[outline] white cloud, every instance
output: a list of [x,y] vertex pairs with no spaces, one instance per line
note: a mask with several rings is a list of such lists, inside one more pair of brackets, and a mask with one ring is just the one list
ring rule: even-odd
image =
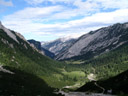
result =
[[[58,12],[55,14],[51,14],[53,15],[49,18],[48,19],[48,20],[57,19],[55,20],[60,19],[71,19],[72,17],[81,16],[86,16],[99,12],[101,12],[101,10],[107,10],[112,11],[114,9],[123,9],[128,8],[128,0],[85,0],[87,1],[79,0],[26,0],[26,1],[31,3],[34,4],[38,4],[46,2],[48,2],[48,1],[53,3],[57,3],[58,6],[58,2],[59,2],[63,3],[61,2],[68,4],[66,5],[70,4],[70,6],[73,6],[71,7],[67,7],[65,5],[65,10],[61,11],[62,12]],[[76,7],[72,8],[74,6]],[[45,20],[47,20],[46,17]]]
[[63,8],[63,7],[58,5],[58,6],[43,7],[34,7],[36,8],[29,7],[17,12],[16,12],[13,14],[6,16],[4,17],[7,19],[13,18],[22,20],[22,19],[26,20],[27,19],[33,19],[37,18],[35,19],[41,18],[39,19],[43,18],[42,19],[49,16],[50,15],[55,12],[61,11]]
[[[42,37],[45,36],[52,35],[57,37],[70,36],[76,37],[86,33],[92,30],[98,29],[98,28],[106,26],[112,24],[120,22],[124,22],[128,21],[128,9],[120,9],[122,10],[114,11],[115,12],[98,13],[91,16],[89,16],[79,20],[75,20],[64,23],[51,24],[35,23],[34,23],[32,19],[25,20],[23,19],[22,21],[18,21],[14,18],[10,17],[7,17],[5,18],[4,23],[6,26],[19,32],[20,32],[25,35],[26,34],[31,34],[39,36],[42,35]],[[5,19],[8,18],[10,18],[10,21],[9,19]],[[21,16],[22,18],[22,15]]]
[[[128,20],[128,5],[128,1],[126,0],[121,0],[123,1],[118,0],[108,0],[87,0],[84,2],[81,0],[47,0],[53,2],[53,3],[60,2],[72,3],[74,7],[75,5],[77,8],[70,8],[63,5],[58,5],[46,7],[34,7],[36,8],[30,7],[26,8],[15,13],[4,17],[3,22],[8,28],[15,30],[21,33],[26,36],[26,34],[34,35],[34,36],[38,37],[38,36],[43,38],[44,37],[52,37],[50,36],[56,37],[71,36],[76,37],[86,33],[92,30],[98,29],[98,28],[110,25],[116,23],[127,22]],[[83,17],[84,18],[75,20],[69,18],[76,17],[83,16]],[[101,8],[104,10],[109,9],[116,8],[116,10],[107,10],[108,12],[103,11],[102,13]],[[62,19],[68,20],[62,23],[61,20]],[[38,0],[38,2],[43,2],[46,0]],[[57,22],[59,23],[51,22],[55,20],[59,21]],[[32,0],[36,2],[37,0]]]
[[88,1],[99,3],[104,9],[113,8],[119,8],[120,9],[124,8],[128,8],[128,0],[90,0]]
[[52,2],[54,4],[59,2],[68,3],[68,4],[74,2],[74,0],[25,0],[26,2],[33,5],[37,5],[45,2]]
[[45,1],[43,0],[25,0],[26,2],[33,5],[33,4],[36,5],[41,3]]
[[95,10],[99,8],[107,9],[110,8],[120,8],[118,9],[123,8],[128,8],[128,0],[84,0],[86,1],[80,0],[25,0],[27,3],[36,5],[39,4],[47,2],[50,2],[54,4],[59,3],[63,3],[70,4],[77,7],[81,9],[85,9],[86,11],[86,9],[89,10]]
[[0,0],[0,5],[7,6],[13,6],[13,5],[12,1],[10,1]]
[[84,8],[85,9],[90,8],[88,9],[98,8],[102,8],[106,9],[111,8],[120,8],[118,9],[124,8],[128,8],[128,0],[88,0],[84,1],[80,0],[75,0],[75,2],[73,4],[78,7]]
[[96,25],[96,27],[98,23],[99,24],[103,25],[104,23],[104,25],[107,24],[111,24],[119,22],[127,22],[128,20],[127,15],[128,17],[128,9],[122,9],[112,12],[107,12],[97,13],[91,16],[89,16],[79,20],[70,21],[69,24],[69,25],[76,26],[74,27],[81,25],[79,26],[83,26],[84,24],[85,27],[88,26]]
[[[63,11],[56,14],[54,14],[48,19],[50,20],[54,18],[57,19],[69,19],[73,17],[80,16],[86,16],[100,12],[103,12],[100,10],[104,10],[104,13],[106,9],[109,13],[110,12],[115,10],[124,9],[128,8],[128,0],[88,0],[84,1],[80,0],[73,0],[75,1],[70,0],[72,1],[68,0],[68,1],[66,0],[65,2],[67,2],[70,1],[71,5],[76,7],[78,8],[75,8],[71,9],[73,8],[68,8],[64,10]],[[55,2],[64,2],[64,1],[65,0],[48,0],[52,2],[54,1]]]

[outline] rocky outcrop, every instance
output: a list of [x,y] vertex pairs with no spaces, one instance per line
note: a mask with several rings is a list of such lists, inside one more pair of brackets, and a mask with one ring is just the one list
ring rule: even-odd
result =
[[0,23],[0,29],[4,30],[4,33],[5,31],[7,35],[11,38],[18,43],[20,42],[18,41],[15,34],[11,32],[12,31],[8,29],[3,26],[1,22]]

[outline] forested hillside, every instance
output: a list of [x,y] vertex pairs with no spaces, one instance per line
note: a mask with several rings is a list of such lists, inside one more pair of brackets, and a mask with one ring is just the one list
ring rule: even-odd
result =
[[126,44],[119,47],[119,48],[110,52],[99,56],[94,58],[95,59],[86,60],[82,62],[84,63],[78,64],[72,64],[72,62],[77,62],[75,61],[71,61],[69,62],[68,60],[69,65],[66,68],[71,71],[72,70],[78,70],[76,69],[84,71],[87,74],[92,73],[96,74],[98,80],[99,79],[105,79],[120,73],[128,69],[128,49],[127,51],[128,47],[128,44]]
[[[7,29],[2,25],[0,27],[0,72],[1,76],[0,81],[0,85],[3,85],[1,86],[0,87],[0,95],[9,96],[11,95],[22,96],[33,94],[33,96],[38,95],[50,96],[54,96],[53,92],[55,89],[47,86],[50,86],[46,84],[43,79],[44,79],[45,76],[52,76],[52,73],[56,73],[60,74],[60,71],[56,68],[60,68],[62,67],[60,63],[57,62],[52,60],[47,57],[40,54],[36,48],[30,46],[28,42],[19,34]],[[42,91],[43,90],[45,91]]]
[[[2,70],[2,72],[1,74],[5,74],[3,72],[10,72],[10,69],[14,69],[13,70],[14,71],[16,70],[20,73],[18,73],[13,74],[15,76],[13,77],[11,78],[14,79],[15,80],[11,82],[17,83],[15,82],[20,82],[19,80],[17,81],[15,75],[16,74],[16,76],[18,75],[21,77],[16,77],[22,80],[23,80],[22,82],[27,82],[22,79],[22,73],[26,73],[27,77],[30,73],[30,78],[28,76],[28,80],[29,79],[34,78],[33,76],[37,77],[38,78],[43,81],[45,81],[48,85],[49,86],[57,88],[61,88],[67,85],[71,85],[75,84],[76,80],[74,80],[75,77],[71,77],[72,74],[75,75],[75,73],[69,73],[66,71],[64,66],[67,65],[62,62],[55,61],[45,56],[39,52],[36,48],[32,46],[27,42],[23,36],[18,33],[16,33],[13,31],[9,30],[2,25],[1,24],[0,33],[0,70]],[[28,82],[31,84],[33,81]],[[78,79],[79,77],[80,76],[76,76]],[[2,84],[4,84],[7,82],[5,81],[2,82],[6,82]],[[6,67],[9,68],[9,70],[7,69],[6,68]],[[2,81],[4,79],[4,75],[3,77]],[[7,85],[2,85],[5,86]],[[10,76],[12,75],[8,75]],[[5,78],[7,78],[6,76]],[[3,90],[2,88],[1,90]],[[69,77],[71,78],[68,78]],[[47,88],[46,89],[47,91]]]
[[[84,86],[78,89],[78,91],[100,92],[103,92],[103,89],[99,88],[95,85],[95,81],[97,81],[98,84],[106,89],[105,93],[108,90],[113,89],[113,94],[127,94],[127,92],[126,90],[128,85],[127,83],[128,73],[127,75],[128,65],[128,43],[125,43],[127,44],[121,46],[115,50],[114,50],[110,52],[99,56],[94,58],[94,59],[83,61],[85,62],[81,64],[68,64],[70,65],[65,68],[70,71],[77,70],[85,72],[85,82],[86,82]],[[89,78],[89,74],[93,74],[93,77],[91,77],[93,82],[90,82]],[[77,62],[75,61],[71,61],[70,63],[73,62]],[[121,75],[117,76],[115,76],[119,74]],[[69,63],[69,61],[67,62]],[[127,72],[124,72],[125,71]]]

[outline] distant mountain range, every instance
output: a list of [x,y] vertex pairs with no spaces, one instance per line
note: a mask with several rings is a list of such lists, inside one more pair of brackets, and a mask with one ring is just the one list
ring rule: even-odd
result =
[[[50,42],[41,42],[42,50],[44,49],[48,50],[48,52],[47,56],[54,57],[54,59],[59,60],[68,60],[72,59],[77,60],[89,60],[87,59],[92,58],[104,53],[108,52],[115,49],[124,44],[128,42],[127,38],[128,34],[127,32],[128,28],[128,23],[125,23],[123,24],[118,23],[111,26],[102,28],[101,28],[95,31],[92,31],[86,34],[81,36],[82,37],[76,38],[77,39],[66,37],[68,38],[60,38]],[[50,56],[50,52],[55,54],[56,55],[51,54]]]
[[46,43],[42,42],[42,47],[43,47],[48,50],[55,54],[56,55],[57,55],[61,53],[71,46],[75,41],[76,39],[69,37],[65,38],[67,37],[63,38],[60,38],[50,42],[44,42]]
[[101,28],[95,31],[92,31],[84,35],[79,38],[74,42],[71,44],[69,45],[72,45],[65,50],[66,51],[60,52],[58,55],[57,53],[56,59],[58,60],[73,59],[78,60],[83,59],[83,60],[87,59],[92,58],[99,55],[110,51],[115,49],[124,44],[128,42],[128,23],[125,23],[123,24],[118,23],[111,26],[102,28]]

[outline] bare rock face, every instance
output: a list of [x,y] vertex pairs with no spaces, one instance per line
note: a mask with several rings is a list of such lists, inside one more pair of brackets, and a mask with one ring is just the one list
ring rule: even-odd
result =
[[[36,47],[31,45],[24,37],[24,36],[17,32],[15,32],[11,30],[10,30],[2,25],[1,21],[0,23],[0,30],[3,30],[4,33],[6,33],[8,37],[15,41],[19,46],[22,45],[23,45],[25,49],[28,49],[27,45],[28,45],[34,50],[40,53],[41,54],[44,52],[40,52]],[[8,44],[10,46],[8,47],[14,48],[14,45],[10,43],[8,43],[10,42],[2,38],[0,38],[0,39],[4,44]],[[21,40],[20,41],[20,39],[21,39]],[[44,55],[44,54],[43,53],[43,55]]]
[[55,55],[53,55],[55,54],[45,49],[41,46],[41,42],[33,40],[33,39],[27,41],[32,45],[33,45],[33,47],[37,48],[42,54],[51,58],[54,58]]
[[19,43],[19,42],[16,37],[15,34],[13,34],[10,30],[3,26],[1,22],[0,23],[0,29],[4,30],[7,34],[7,35],[18,43]]
[[82,36],[69,48],[65,51],[57,55],[56,59],[60,60],[72,58],[83,59],[88,59],[89,57],[93,57],[104,53],[112,50],[115,49],[124,44],[127,42],[128,42],[128,23],[120,24],[119,23],[108,27],[106,27],[102,28],[95,31],[91,31],[91,32]]
[[42,43],[42,47],[43,47],[48,50],[55,54],[56,55],[57,55],[65,50],[71,46],[71,44],[77,39],[71,38],[61,38],[57,39],[53,41],[45,43]]

